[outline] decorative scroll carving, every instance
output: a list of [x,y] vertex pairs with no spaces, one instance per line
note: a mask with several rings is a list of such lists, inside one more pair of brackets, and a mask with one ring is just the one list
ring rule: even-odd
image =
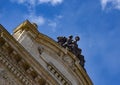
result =
[[60,81],[63,85],[72,85],[70,81],[66,78],[65,77],[52,63],[49,63],[47,66],[48,70]]

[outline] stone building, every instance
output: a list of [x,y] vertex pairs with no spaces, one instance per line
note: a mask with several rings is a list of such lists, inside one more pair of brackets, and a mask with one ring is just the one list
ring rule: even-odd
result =
[[34,22],[34,24],[31,24],[27,19],[26,21],[19,25],[14,31],[12,35],[1,25],[0,26],[0,85],[93,85],[92,82],[87,74],[84,69],[80,66],[79,62],[80,62],[78,58],[70,52],[64,48],[62,47],[56,42],[47,36],[41,33],[37,30],[37,26]]

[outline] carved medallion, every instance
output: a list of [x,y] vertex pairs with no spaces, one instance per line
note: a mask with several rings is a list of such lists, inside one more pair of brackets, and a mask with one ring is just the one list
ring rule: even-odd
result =
[[72,66],[74,63],[73,59],[68,56],[64,56],[63,59],[68,65]]

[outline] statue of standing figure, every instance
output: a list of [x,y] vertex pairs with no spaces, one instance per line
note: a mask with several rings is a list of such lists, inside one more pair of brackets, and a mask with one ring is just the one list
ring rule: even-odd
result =
[[69,51],[72,51],[72,49],[73,37],[74,36],[70,35],[69,38],[68,37],[66,41],[63,45],[63,47],[68,48]]
[[63,48],[64,46],[63,45],[67,40],[67,38],[63,36],[59,36],[58,38],[57,36],[57,41],[58,39],[57,43],[59,43]]
[[81,50],[82,49],[78,48],[78,44],[76,43],[80,40],[79,36],[76,36],[74,41],[73,42],[72,46],[73,44],[72,49],[72,53],[76,55],[77,56],[81,54]]

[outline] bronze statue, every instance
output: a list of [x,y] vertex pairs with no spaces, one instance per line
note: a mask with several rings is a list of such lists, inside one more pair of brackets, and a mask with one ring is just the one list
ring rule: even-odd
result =
[[63,45],[63,47],[68,48],[68,50],[70,50],[71,52],[72,48],[73,38],[72,40],[73,36],[71,36],[73,35],[69,36],[69,39],[68,37],[66,41]]
[[80,61],[80,65],[84,68],[84,64],[85,62],[84,57],[85,56],[81,55],[82,50],[79,48],[78,49],[78,44],[77,43],[80,39],[80,37],[78,36],[75,37],[75,40],[73,40],[73,36],[71,34],[68,38],[61,36],[57,37],[58,41],[57,41],[62,47],[66,48],[74,54]]
[[57,37],[57,39],[59,41],[57,41],[62,47],[63,45],[67,40],[67,38],[62,36],[61,36]]
[[75,38],[75,42],[74,40],[72,46],[73,51],[72,49],[73,54],[75,54],[77,56],[79,53],[78,49],[79,51],[77,41],[81,40],[80,39],[77,35]]

